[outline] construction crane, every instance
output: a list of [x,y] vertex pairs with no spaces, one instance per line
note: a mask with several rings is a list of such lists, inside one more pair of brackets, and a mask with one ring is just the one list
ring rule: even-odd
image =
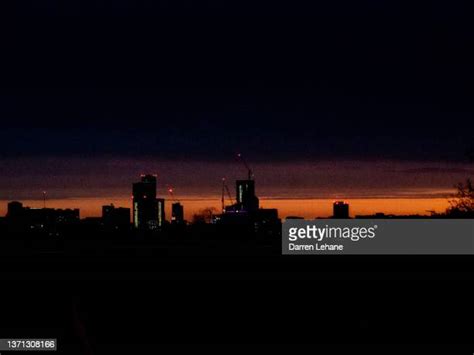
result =
[[174,193],[174,189],[170,186],[168,186],[168,192],[170,196],[172,201],[176,202],[180,202],[179,201],[175,196]]
[[238,153],[237,155],[237,159],[243,163],[248,172],[248,180],[252,180],[254,175],[251,169],[244,158],[243,157],[241,153]]
[[222,193],[221,198],[222,210],[224,213],[225,209],[225,194],[227,193],[230,203],[233,204],[233,200],[229,189],[226,183],[226,180],[224,176],[222,179]]

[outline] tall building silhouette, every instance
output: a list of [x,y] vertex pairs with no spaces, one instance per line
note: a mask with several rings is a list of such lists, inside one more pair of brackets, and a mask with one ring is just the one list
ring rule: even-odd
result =
[[182,204],[178,202],[176,202],[172,204],[172,212],[171,223],[176,224],[182,224],[184,221],[184,209]]
[[250,179],[246,180],[236,180],[236,196],[238,208],[239,210],[243,210],[247,212],[251,212],[259,210],[259,200],[255,193],[255,181]]
[[345,219],[349,218],[349,204],[343,201],[335,201],[333,204],[333,218]]
[[[278,210],[274,209],[260,208],[259,204],[259,200],[255,193],[255,180],[250,178],[245,180],[236,180],[236,204],[225,206],[224,211],[221,215],[217,216],[215,223],[223,225],[232,225],[236,228],[246,228],[247,233],[250,231],[259,233],[260,235],[273,236],[278,236],[281,230],[281,221],[278,216]],[[244,236],[246,232],[242,232]],[[248,176],[251,177],[251,172]]]
[[141,181],[133,184],[133,224],[135,228],[143,230],[152,230],[163,225],[164,221],[164,199],[157,200],[156,195],[157,180],[155,175],[141,175]]
[[158,218],[157,223],[158,221],[158,227],[162,227],[165,223],[166,222],[165,215],[165,200],[166,199],[160,198],[158,199],[157,200],[158,214]]

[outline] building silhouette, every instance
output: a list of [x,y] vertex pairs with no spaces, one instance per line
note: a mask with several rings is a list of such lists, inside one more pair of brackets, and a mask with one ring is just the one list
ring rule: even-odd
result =
[[251,214],[259,210],[259,200],[255,193],[255,181],[251,179],[245,180],[236,180],[236,203],[225,207],[224,210],[224,214],[234,213],[247,214]]
[[156,229],[164,224],[164,199],[157,199],[156,194],[157,180],[155,175],[141,175],[141,181],[133,184],[133,225],[136,229],[145,230],[152,230]]
[[106,230],[122,230],[124,231],[130,229],[130,209],[121,207],[117,208],[113,204],[107,205],[102,207],[102,222]]
[[11,201],[13,202],[9,202],[7,206],[7,213],[6,217],[9,218],[16,218],[23,215],[25,209],[24,208],[22,203],[17,201]]
[[248,212],[255,211],[259,210],[259,200],[255,193],[255,181],[250,179],[245,180],[236,180],[236,192],[238,208],[239,210],[243,210]]
[[223,213],[215,218],[216,223],[223,225],[234,225],[245,226],[254,232],[265,234],[269,236],[276,235],[280,232],[281,225],[281,221],[278,216],[278,209],[270,209],[260,208],[259,204],[259,200],[255,193],[255,180],[251,179],[251,175],[249,172],[249,179],[243,180],[236,180],[236,203],[225,207]]
[[333,204],[333,218],[344,219],[350,218],[349,217],[349,204],[343,201],[335,201]]
[[176,202],[172,204],[172,210],[171,223],[174,224],[183,224],[184,222],[184,209],[182,204],[178,202]]
[[80,213],[79,209],[64,209],[42,208],[36,208],[24,207],[22,203],[17,201],[13,201],[8,203],[6,219],[10,226],[15,230],[24,230],[22,229],[32,230],[55,231],[57,227],[74,224],[80,222]]
[[158,211],[157,209],[158,214],[157,225],[158,227],[162,227],[164,226],[166,222],[165,215],[165,199],[161,198],[159,198],[157,199],[157,203]]

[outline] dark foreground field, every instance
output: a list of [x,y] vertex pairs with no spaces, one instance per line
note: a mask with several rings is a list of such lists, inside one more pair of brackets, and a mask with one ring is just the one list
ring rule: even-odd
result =
[[281,256],[279,242],[244,240],[179,240],[142,238],[137,240],[88,238],[88,240],[2,240],[0,266],[2,311],[0,319],[0,338],[37,337],[58,338],[59,351],[69,354],[105,353],[110,351],[136,354],[149,353],[163,344],[228,343],[308,343],[345,345],[349,350],[357,344],[383,344],[369,349],[379,354],[387,344],[407,343],[418,344],[446,344],[469,349],[473,332],[471,287],[474,279],[474,259],[470,257],[316,256]]

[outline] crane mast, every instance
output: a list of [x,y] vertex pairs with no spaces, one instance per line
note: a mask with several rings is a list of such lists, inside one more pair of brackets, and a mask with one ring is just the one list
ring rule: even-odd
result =
[[179,202],[176,198],[174,194],[174,189],[170,186],[168,186],[168,192],[170,196],[172,201],[177,202]]
[[253,178],[253,173],[251,169],[246,161],[243,157],[241,153],[238,153],[237,155],[237,159],[241,161],[244,165],[247,170],[248,174],[248,180],[252,180]]
[[225,210],[225,195],[227,192],[227,195],[231,204],[233,204],[233,200],[229,189],[226,183],[226,179],[224,178],[222,178],[222,188],[221,201],[222,209],[223,213]]

